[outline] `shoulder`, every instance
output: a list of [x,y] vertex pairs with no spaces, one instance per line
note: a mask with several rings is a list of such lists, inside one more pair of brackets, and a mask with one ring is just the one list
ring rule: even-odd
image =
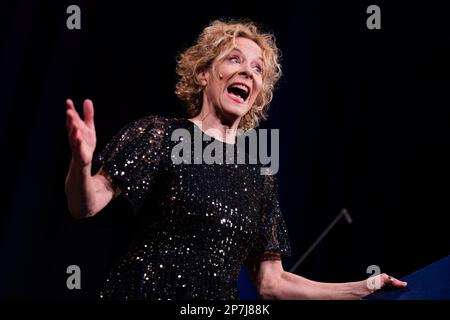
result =
[[121,131],[121,135],[134,136],[146,136],[150,135],[156,138],[169,135],[175,129],[181,127],[183,123],[183,119],[173,118],[169,118],[157,115],[146,115],[131,122],[126,125]]
[[126,126],[127,128],[131,130],[144,131],[148,129],[159,129],[163,130],[173,122],[173,120],[162,116],[154,115],[147,115],[133,121]]
[[139,126],[142,128],[154,128],[164,130],[175,128],[184,127],[186,123],[186,119],[182,118],[170,118],[162,116],[156,115],[147,115],[132,122],[133,127]]

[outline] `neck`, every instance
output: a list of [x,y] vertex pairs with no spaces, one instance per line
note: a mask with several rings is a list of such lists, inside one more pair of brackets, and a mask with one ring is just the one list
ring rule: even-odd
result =
[[238,117],[231,119],[218,115],[213,108],[209,108],[204,105],[200,113],[196,116],[190,119],[189,120],[195,123],[206,134],[220,141],[233,144],[235,142],[237,131],[240,121],[241,117]]

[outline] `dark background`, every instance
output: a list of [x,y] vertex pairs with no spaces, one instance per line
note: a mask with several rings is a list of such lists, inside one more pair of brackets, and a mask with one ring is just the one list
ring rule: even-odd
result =
[[[283,262],[288,270],[311,245],[343,208],[347,208],[354,221],[349,225],[342,219],[295,272],[318,281],[353,281],[367,277],[366,268],[375,263],[383,272],[402,277],[450,253],[448,221],[449,141],[449,39],[448,12],[440,3],[424,2],[420,5],[398,1],[392,2],[297,1],[299,3],[234,1],[193,2],[182,4],[167,2],[144,6],[140,0],[114,3],[86,1],[32,2],[18,1],[2,4],[0,16],[0,137],[1,144],[0,298],[95,298],[110,266],[126,249],[132,217],[128,203],[120,197],[93,219],[76,222],[70,217],[65,203],[64,181],[70,158],[65,127],[65,98],[73,98],[80,112],[83,99],[90,98],[94,101],[99,151],[124,124],[145,115],[184,116],[184,108],[174,95],[176,55],[191,44],[202,29],[214,18],[249,18],[273,31],[283,54],[284,75],[275,94],[269,118],[264,127],[279,128],[281,137],[280,198],[294,253]],[[69,291],[66,287],[66,267],[72,264],[80,265],[82,273],[82,290]],[[382,30],[368,30],[366,9],[372,3],[381,7]],[[68,30],[66,8],[73,3],[81,7],[81,30]]]

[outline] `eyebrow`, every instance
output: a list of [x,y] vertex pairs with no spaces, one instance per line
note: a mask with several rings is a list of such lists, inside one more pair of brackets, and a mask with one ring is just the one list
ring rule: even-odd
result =
[[[240,49],[235,47],[230,53],[234,51],[237,51],[243,55],[245,54]],[[262,61],[260,62],[264,62],[263,58],[260,56],[258,56],[257,59],[260,60]]]

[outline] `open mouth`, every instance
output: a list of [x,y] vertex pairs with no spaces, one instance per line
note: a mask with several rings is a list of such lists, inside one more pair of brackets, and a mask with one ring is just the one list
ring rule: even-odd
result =
[[233,99],[234,100],[240,103],[244,103],[246,101],[250,94],[250,87],[242,83],[232,83],[231,85],[227,87],[227,91]]

